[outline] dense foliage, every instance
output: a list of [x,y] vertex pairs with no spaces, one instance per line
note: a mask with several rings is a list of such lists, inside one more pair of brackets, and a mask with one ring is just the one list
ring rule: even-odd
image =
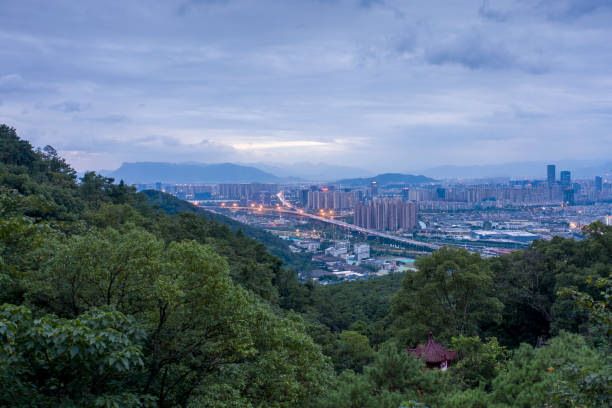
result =
[[89,172],[77,184],[75,174],[58,156],[35,150],[18,138],[12,128],[0,127],[0,140],[4,146],[0,174],[0,246],[1,284],[0,346],[2,403],[20,406],[266,406],[289,407],[304,404],[321,394],[333,376],[333,368],[309,335],[303,317],[278,309],[282,290],[292,285],[298,288],[295,274],[281,267],[282,261],[268,253],[264,245],[204,215],[189,213],[170,215],[149,205],[146,196],[136,194],[131,187]]
[[[294,269],[305,261],[290,254],[284,243],[261,231],[197,209],[172,197],[155,192],[136,193],[131,186],[88,172],[80,179],[51,146],[38,151],[18,137],[14,129],[0,125],[0,391],[0,406],[37,407],[412,407],[606,407],[612,405],[611,317],[612,275],[612,229],[597,222],[585,228],[583,240],[554,239],[534,242],[528,249],[488,260],[459,249],[446,248],[416,261],[418,271],[361,282],[341,283],[324,287],[298,283]],[[448,371],[431,370],[403,349],[424,342],[431,330],[437,341],[458,352]]]

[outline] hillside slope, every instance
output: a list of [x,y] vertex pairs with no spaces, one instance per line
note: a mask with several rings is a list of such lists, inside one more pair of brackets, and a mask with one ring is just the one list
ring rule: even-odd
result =
[[254,167],[238,165],[232,163],[210,164],[178,163],[150,162],[136,162],[134,163],[124,163],[116,170],[109,172],[104,172],[105,176],[124,181],[129,184],[143,183],[148,184],[157,182],[168,183],[274,183],[283,180],[272,174],[265,172]]
[[361,186],[368,185],[375,180],[380,185],[398,184],[411,185],[433,182],[437,181],[423,175],[414,175],[395,173],[384,173],[373,177],[365,178],[361,178],[343,179],[336,182],[338,184],[344,185]]

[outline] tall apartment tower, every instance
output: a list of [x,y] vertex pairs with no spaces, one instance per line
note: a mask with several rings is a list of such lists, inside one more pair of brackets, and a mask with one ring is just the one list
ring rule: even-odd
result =
[[372,198],[376,197],[378,194],[378,186],[376,181],[372,181],[370,185],[369,193],[369,197]]
[[354,224],[369,229],[399,231],[397,230],[410,230],[416,227],[417,223],[417,207],[415,203],[409,202],[403,202],[399,199],[393,199],[381,198],[372,200],[366,204],[358,202],[355,204],[354,217]]
[[547,181],[549,186],[552,186],[554,183],[555,185],[556,177],[556,166],[552,164],[548,164],[550,165],[547,165]]
[[571,172],[569,171],[561,171],[560,174],[560,183],[562,187],[562,188],[566,189],[571,187]]
[[595,179],[595,188],[597,192],[602,192],[603,190],[603,180],[601,176],[596,176]]

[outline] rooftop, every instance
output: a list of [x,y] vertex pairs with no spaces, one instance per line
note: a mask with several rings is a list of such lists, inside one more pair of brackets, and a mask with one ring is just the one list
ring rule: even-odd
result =
[[456,351],[449,350],[434,341],[433,338],[432,332],[430,332],[428,341],[425,345],[419,344],[415,349],[407,348],[408,353],[418,358],[425,356],[426,363],[431,364],[438,364],[447,361],[453,361],[456,357]]

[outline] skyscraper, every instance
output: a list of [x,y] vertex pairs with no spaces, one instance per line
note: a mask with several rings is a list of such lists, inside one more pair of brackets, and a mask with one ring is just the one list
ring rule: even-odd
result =
[[570,188],[563,190],[563,200],[565,205],[574,205],[574,190]]
[[598,192],[602,192],[603,190],[603,180],[601,176],[596,176],[595,179],[595,190]]
[[551,186],[555,183],[556,179],[556,166],[552,164],[548,164],[550,165],[547,165],[547,181],[549,186]]
[[571,187],[571,172],[569,171],[561,171],[560,174],[560,183],[562,187],[562,188],[566,189],[570,187]]
[[417,208],[415,203],[409,202],[403,202],[399,199],[394,199],[380,198],[372,200],[368,204],[356,203],[354,214],[354,224],[362,227],[380,230],[389,230],[393,231],[402,230],[410,230],[416,227],[417,223]]
[[369,193],[370,198],[373,198],[377,196],[378,194],[378,186],[376,181],[372,181],[370,185],[370,189]]

